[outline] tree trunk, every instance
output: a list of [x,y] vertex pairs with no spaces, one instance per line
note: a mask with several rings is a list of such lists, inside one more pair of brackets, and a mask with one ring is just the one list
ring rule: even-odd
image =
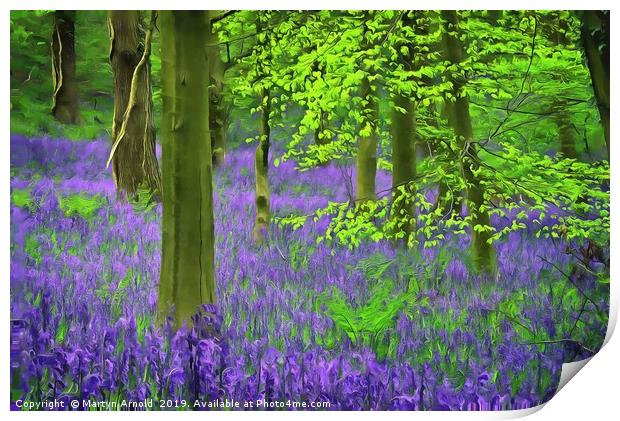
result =
[[378,111],[376,102],[368,78],[364,77],[362,81],[361,92],[361,98],[367,101],[366,109],[363,110],[364,120],[361,128],[370,127],[370,133],[360,136],[356,163],[357,173],[357,182],[356,199],[358,203],[370,200],[375,200],[376,196],[375,191],[375,183],[377,164],[377,141],[376,122]]
[[[210,103],[210,119],[211,141],[213,166],[217,166],[224,162],[225,158],[226,133],[227,121],[226,109],[223,97],[224,92],[224,76],[226,68],[220,54],[219,41],[215,29],[211,27],[208,42],[207,53],[209,56],[211,86],[209,91]],[[217,12],[211,11],[211,16],[217,16]]]
[[314,136],[316,145],[320,145],[318,146],[329,144],[330,140],[327,133],[324,132],[327,128],[329,113],[325,111],[321,110],[319,117],[319,125],[315,131]]
[[[440,209],[442,216],[452,212],[462,213],[462,204],[464,195],[462,191],[451,191],[447,183],[443,180],[439,180],[438,185],[438,193],[434,205],[434,210]],[[449,126],[453,126],[453,119],[452,115],[453,104],[449,101],[445,99],[441,112],[441,118],[446,120]],[[435,147],[436,148],[431,147],[431,151],[436,155],[438,152],[439,148]]]
[[[577,159],[575,132],[571,124],[571,115],[566,99],[559,98],[554,100],[553,106],[554,114],[554,120],[558,130],[559,150],[562,154],[564,158]],[[557,47],[565,48],[569,45],[569,40],[566,35],[569,31],[568,22],[561,17],[561,12],[548,15],[550,21],[548,22],[551,32],[548,36]]]
[[[415,194],[415,187],[412,182],[416,174],[415,127],[415,104],[409,96],[402,95],[394,98],[394,106],[405,110],[405,114],[394,108],[392,114],[392,186],[393,190],[391,216],[396,221],[398,230],[405,233],[404,239],[406,243],[415,227],[413,220],[415,216],[412,196]],[[404,189],[404,195],[400,189]]]
[[[416,190],[413,180],[416,174],[416,105],[414,101],[415,92],[405,94],[401,92],[395,94],[393,101],[391,131],[392,129],[392,205],[390,213],[390,217],[396,225],[395,234],[400,235],[404,233],[404,242],[409,244],[410,237],[415,230],[415,218],[414,197]],[[420,66],[420,60],[415,57],[415,45],[411,42],[405,42],[397,47],[399,51],[399,61],[406,64],[405,70],[411,71],[418,70]],[[423,31],[415,16],[405,15],[402,19],[402,25],[410,28],[415,32],[419,33]],[[416,81],[411,77],[410,81],[413,87]]]
[[558,129],[558,133],[560,142],[560,151],[564,157],[564,158],[577,159],[575,133],[575,129],[571,126],[570,115],[566,108],[566,104],[561,104],[557,106],[558,111],[555,118]]
[[[609,159],[610,147],[610,54],[609,45],[610,41],[609,30],[609,11],[606,15],[598,11],[587,10],[583,12],[581,32],[581,38],[591,79],[604,132],[607,156]],[[593,35],[593,30],[597,30],[597,40]]]
[[[485,206],[484,197],[484,187],[474,172],[477,168],[477,149],[475,144],[470,143],[473,139],[473,133],[470,115],[468,98],[462,95],[462,90],[466,82],[458,78],[453,78],[453,94],[456,100],[450,108],[450,117],[455,135],[458,139],[462,150],[466,152],[461,165],[462,175],[466,184],[466,201],[469,213],[472,217],[471,228],[472,242],[471,246],[474,261],[478,270],[489,272],[494,271],[496,266],[494,247],[486,241],[490,238],[490,233],[486,231],[480,232],[475,228],[490,226],[490,218],[488,212],[480,207]],[[444,22],[445,49],[447,59],[453,64],[457,65],[465,59],[465,51],[458,37],[458,20],[456,11],[442,10],[441,15]]]
[[53,88],[52,107],[51,111],[53,116],[59,121],[66,124],[78,124],[80,119],[78,96],[78,90],[76,78],[75,35],[75,22],[76,12],[58,10],[54,12],[54,27],[52,37],[51,49],[52,55],[52,70]]
[[129,196],[135,196],[139,188],[146,188],[157,196],[160,196],[161,184],[159,168],[156,155],[155,131],[153,123],[150,56],[152,31],[154,27],[155,14],[151,16],[148,29],[145,33],[141,28],[139,11],[109,11],[108,23],[111,46],[110,51],[110,61],[114,76],[114,119],[112,129],[112,136],[114,147],[112,159],[113,175],[119,195],[125,193]]
[[270,94],[267,89],[263,89],[262,96],[262,107],[259,126],[259,131],[260,141],[255,153],[256,201],[256,216],[253,233],[253,238],[256,243],[261,243],[265,240],[270,220],[270,201],[268,178],[268,159],[270,143],[270,126],[269,117],[271,105]]
[[162,55],[162,90],[163,104],[162,121],[163,143],[162,165],[163,179],[162,264],[159,290],[159,308],[160,320],[173,308],[177,327],[184,322],[191,323],[190,317],[197,311],[199,305],[216,302],[216,292],[214,274],[214,227],[213,216],[211,147],[209,129],[209,66],[205,46],[210,27],[208,13],[201,11],[164,11],[160,22]]

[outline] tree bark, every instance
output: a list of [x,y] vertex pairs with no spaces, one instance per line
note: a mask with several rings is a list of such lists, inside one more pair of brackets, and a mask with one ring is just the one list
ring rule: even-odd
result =
[[[607,14],[597,11],[588,10],[583,12],[581,31],[581,39],[585,54],[587,64],[590,74],[602,125],[603,126],[607,157],[610,158],[610,60],[609,11]],[[592,32],[596,29],[598,29],[596,39]]]
[[[390,213],[391,218],[396,224],[396,233],[405,233],[403,238],[406,244],[415,230],[415,212],[413,198],[416,191],[413,181],[416,174],[416,120],[414,94],[407,94],[397,93],[393,99],[392,120],[392,186],[393,190],[392,197],[392,207]],[[400,62],[406,63],[406,70],[411,71],[419,69],[419,60],[416,65],[415,46],[411,41],[399,47]],[[402,19],[403,26],[411,27],[415,32],[418,27],[415,17],[405,15]],[[401,51],[402,46],[407,47],[405,52]],[[412,85],[415,80],[411,80]]]
[[163,143],[162,165],[163,179],[162,266],[159,290],[159,308],[160,320],[173,309],[177,327],[184,322],[191,323],[190,318],[198,309],[198,305],[216,302],[216,290],[214,276],[214,237],[211,146],[209,128],[209,65],[205,45],[210,32],[208,12],[200,11],[163,11],[160,22],[162,55],[162,88],[163,106],[162,121]]
[[[577,159],[575,131],[571,124],[571,114],[566,100],[559,98],[553,101],[554,119],[558,130],[559,150],[564,158]],[[555,45],[562,48],[566,48],[569,43],[569,39],[566,35],[569,29],[566,19],[562,19],[561,12],[549,14],[548,30],[549,34],[547,35]]]
[[75,22],[76,12],[67,10],[58,10],[54,12],[54,26],[51,45],[53,90],[51,114],[59,121],[65,124],[78,124],[80,119],[77,82],[76,77],[75,34]]
[[375,189],[375,183],[377,164],[377,142],[376,122],[378,111],[378,106],[374,97],[368,77],[367,76],[362,79],[361,92],[361,98],[367,101],[367,108],[363,110],[364,120],[362,127],[369,125],[371,129],[369,135],[360,136],[356,161],[357,175],[357,180],[356,199],[358,203],[370,200],[375,200],[376,196]]
[[558,128],[558,132],[560,143],[560,151],[564,158],[577,159],[575,130],[572,126],[569,113],[566,108],[566,106],[561,99],[558,105],[557,103],[557,113],[555,117],[556,124]]
[[[465,153],[461,166],[462,175],[466,184],[466,201],[469,213],[472,217],[471,228],[472,241],[471,245],[473,258],[478,270],[489,272],[494,271],[496,267],[495,256],[493,245],[488,243],[490,236],[488,231],[481,232],[476,230],[476,226],[490,226],[490,218],[488,212],[482,208],[485,204],[484,197],[484,188],[474,171],[478,168],[477,159],[477,147],[471,142],[473,138],[473,132],[469,110],[468,98],[462,92],[466,81],[457,77],[452,79],[453,87],[453,95],[456,99],[450,110],[450,117],[455,135],[459,140],[461,148]],[[458,37],[458,20],[456,11],[443,10],[441,14],[444,24],[444,30],[445,50],[447,59],[453,64],[459,65],[465,58],[465,51]]]
[[253,233],[253,238],[256,243],[261,243],[265,240],[270,220],[270,199],[268,177],[268,159],[270,143],[270,126],[269,117],[271,105],[269,90],[263,88],[262,95],[262,106],[259,127],[259,134],[260,140],[255,153],[255,169],[256,187],[255,191],[256,199],[256,215]]
[[[440,209],[442,215],[453,212],[462,213],[464,192],[462,191],[452,191],[448,185],[444,180],[439,180],[438,187],[438,194],[434,206],[434,210]],[[445,99],[441,112],[441,117],[447,121],[449,126],[453,126],[453,104],[449,101]],[[439,148],[434,148],[433,153],[437,153]]]
[[108,22],[110,41],[110,61],[114,76],[114,119],[112,129],[112,139],[115,146],[112,158],[113,175],[119,195],[125,193],[129,196],[135,196],[139,188],[146,188],[158,197],[161,189],[161,179],[156,154],[155,131],[153,123],[150,55],[152,33],[156,17],[152,14],[146,34],[142,29],[138,11],[109,11]]
[[[218,166],[224,162],[225,158],[226,136],[226,130],[228,119],[223,96],[224,94],[224,78],[226,67],[220,55],[219,41],[215,29],[211,26],[208,42],[207,53],[209,56],[211,86],[209,94],[210,100],[210,122],[211,138],[212,158],[214,166]],[[218,16],[217,11],[210,11],[211,17]]]
[[[405,114],[393,108],[392,117],[392,185],[393,190],[392,201],[391,217],[396,220],[399,230],[405,233],[404,241],[407,242],[415,227],[413,220],[415,216],[412,196],[415,194],[415,187],[412,182],[416,174],[415,127],[415,103],[409,96],[403,95],[394,98],[394,106],[405,110]],[[404,193],[399,189],[404,189]]]

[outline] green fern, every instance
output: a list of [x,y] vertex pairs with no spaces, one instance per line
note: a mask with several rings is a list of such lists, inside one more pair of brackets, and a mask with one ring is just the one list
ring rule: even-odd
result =
[[28,208],[29,210],[32,206],[32,199],[30,193],[30,189],[13,189],[11,193],[11,201],[15,206]]
[[148,328],[152,321],[150,316],[146,314],[141,314],[136,317],[136,324],[138,339],[141,344],[144,344],[144,340],[145,334]]
[[326,314],[333,320],[335,325],[346,334],[351,342],[359,346],[368,346],[376,353],[379,358],[384,358],[389,350],[394,348],[392,340],[387,333],[394,328],[395,320],[399,313],[407,307],[417,305],[414,292],[405,292],[395,293],[394,283],[390,280],[386,280],[375,287],[371,293],[371,297],[365,305],[358,307],[351,307],[340,290],[334,288],[330,297],[325,296],[322,303],[326,308]]
[[124,277],[118,284],[111,298],[111,302],[112,312],[115,318],[120,317],[121,310],[121,306],[124,301],[127,294],[127,289],[129,288],[130,284],[133,279],[133,272],[130,268]]
[[315,247],[304,244],[298,241],[291,241],[289,247],[289,263],[293,271],[297,271],[301,269],[305,271],[308,270],[309,260],[314,253],[316,249]]
[[40,244],[35,234],[29,234],[26,238],[24,248],[24,253],[30,257],[35,261],[36,265],[40,264],[42,257],[40,250]]
[[62,317],[59,322],[58,325],[57,332],[56,330],[55,342],[59,344],[64,342],[64,340],[68,331],[68,325],[66,320],[65,317]]
[[110,304],[111,312],[115,319],[120,318],[122,304],[125,300],[127,295],[127,291],[133,279],[133,271],[130,269],[117,285],[113,292],[111,292],[110,284],[106,282],[95,290],[95,294],[102,302]]
[[87,220],[92,218],[97,210],[104,206],[106,199],[98,195],[90,196],[82,194],[73,194],[75,195],[62,196],[58,196],[59,206],[66,216],[78,215]]
[[142,188],[137,189],[137,194],[135,200],[132,202],[135,213],[148,213],[156,206],[156,202],[153,198],[154,194],[150,189]]
[[378,253],[372,255],[367,258],[360,260],[357,265],[354,269],[359,270],[363,273],[368,280],[379,280],[387,269],[391,266],[394,260],[388,258],[382,254]]

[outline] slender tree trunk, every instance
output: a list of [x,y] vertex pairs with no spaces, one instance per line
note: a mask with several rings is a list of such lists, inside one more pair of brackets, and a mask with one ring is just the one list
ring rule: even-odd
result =
[[[443,215],[453,212],[462,213],[464,195],[464,191],[451,191],[446,181],[440,180],[438,184],[438,194],[434,205],[434,209],[440,209]],[[447,100],[446,100],[441,111],[441,117],[447,121],[449,126],[453,127],[454,122],[453,113],[454,104]],[[435,150],[433,153],[437,153]]]
[[564,158],[577,159],[575,132],[575,130],[572,126],[569,113],[567,110],[565,105],[562,104],[558,106],[558,112],[555,117],[556,123],[558,128],[558,132],[560,143],[560,151],[564,157]]
[[[224,92],[224,76],[226,67],[220,55],[219,40],[215,30],[212,26],[209,35],[207,51],[209,57],[211,84],[209,95],[210,97],[210,119],[211,141],[213,165],[217,166],[224,162],[225,158],[226,132],[227,120],[226,109],[223,96]],[[218,12],[211,11],[211,16],[218,16]]]
[[360,136],[356,163],[357,173],[357,182],[356,199],[358,203],[370,200],[375,200],[376,196],[375,189],[375,183],[377,164],[377,142],[376,121],[378,112],[377,105],[374,94],[371,89],[371,85],[367,77],[363,77],[361,91],[361,97],[367,101],[366,108],[363,113],[365,118],[362,127],[370,125],[370,133]]
[[[416,191],[413,181],[416,174],[416,105],[413,99],[414,95],[401,93],[395,95],[393,102],[391,131],[392,129],[392,206],[390,214],[392,221],[396,223],[396,235],[404,234],[404,242],[408,244],[411,236],[415,229],[415,213],[413,197]],[[410,41],[399,46],[400,62],[406,63],[406,69],[411,71],[419,69],[420,61],[415,59],[415,45]],[[403,26],[409,27],[415,32],[422,31],[416,17],[405,14],[402,19]],[[412,77],[411,84],[415,82]],[[406,47],[405,53],[402,47]]]
[[256,149],[255,156],[255,167],[256,187],[255,191],[256,197],[256,215],[253,233],[254,241],[261,244],[265,239],[270,221],[270,199],[268,177],[268,161],[270,142],[270,126],[269,117],[271,105],[269,90],[264,89],[262,93],[262,107],[259,126],[259,131],[260,141]]
[[319,117],[319,125],[315,131],[314,136],[316,145],[324,145],[329,144],[330,140],[325,132],[327,128],[329,113],[325,111],[321,110]]
[[[437,183],[437,196],[433,206],[433,210],[440,209],[442,217],[456,209],[460,212],[462,207],[462,192],[456,193],[452,192],[444,179],[439,179]],[[451,103],[445,100],[440,110],[434,103],[430,104],[431,117],[427,120],[427,124],[432,125],[435,129],[439,130],[442,119],[447,121],[450,126]],[[414,21],[408,24],[417,32],[424,36],[438,32],[441,24],[440,20],[434,17],[425,25],[420,25],[418,20],[420,17],[416,16]],[[440,155],[441,149],[438,139],[417,139],[416,145],[422,145],[419,149],[426,157]],[[421,75],[422,84],[427,87],[432,87],[436,83],[430,75]],[[415,58],[421,61],[421,66],[429,66],[433,65],[425,56]],[[442,50],[441,42],[436,42],[430,47],[431,49]],[[496,16],[495,11],[488,11],[489,15]]]
[[114,150],[112,159],[113,175],[119,194],[125,193],[129,196],[135,196],[139,188],[145,188],[159,196],[161,188],[160,174],[156,154],[155,131],[153,123],[150,55],[152,33],[155,22],[155,15],[152,15],[146,32],[142,30],[139,11],[109,11],[108,23],[111,46],[110,51],[110,61],[114,76],[114,119],[112,129],[112,135]]
[[214,233],[212,187],[212,165],[211,156],[211,147],[209,129],[209,65],[205,48],[210,29],[208,13],[203,11],[163,11],[160,22],[162,54],[162,88],[163,106],[162,121],[163,143],[162,165],[163,181],[162,264],[159,292],[159,315],[164,318],[173,307],[176,325],[188,322],[201,304],[214,303],[216,299],[216,292],[214,276]]
[[414,220],[415,216],[412,197],[415,193],[415,187],[412,182],[416,174],[415,125],[415,104],[409,96],[402,95],[394,98],[394,106],[404,109],[405,113],[393,108],[392,115],[392,185],[393,190],[391,216],[396,222],[398,230],[405,233],[404,239],[406,243],[415,228]]
[[52,107],[51,111],[53,116],[59,121],[66,124],[78,124],[80,119],[78,96],[78,90],[76,78],[75,35],[75,23],[76,11],[66,11],[58,10],[54,12],[54,27],[52,37],[51,49],[52,53],[52,70],[53,88]]
[[[568,106],[567,101],[561,98],[556,98],[553,103],[554,115],[554,119],[558,130],[559,152],[561,152],[564,158],[577,159],[575,130],[572,128],[570,110]],[[565,48],[569,45],[569,40],[566,35],[569,30],[568,24],[566,20],[562,19],[561,12],[559,12],[548,15],[549,20],[548,24],[552,31],[549,36],[553,43],[560,48]]]
[[[604,131],[606,146],[607,157],[609,157],[610,149],[610,54],[609,45],[610,41],[609,32],[609,12],[605,15],[597,11],[588,10],[583,12],[581,32],[581,38],[593,86],[601,121]],[[597,30],[598,43],[593,34],[593,30]]]
[[[496,269],[495,254],[493,245],[488,243],[490,236],[488,231],[478,231],[477,227],[485,227],[490,225],[490,218],[488,213],[484,208],[484,187],[474,172],[477,168],[477,149],[475,144],[470,143],[473,139],[473,133],[470,115],[468,98],[462,95],[462,90],[465,84],[464,80],[453,78],[453,94],[456,99],[451,108],[451,119],[455,135],[460,142],[461,147],[466,153],[461,164],[462,175],[467,186],[466,191],[467,205],[469,213],[473,217],[471,225],[472,241],[471,247],[474,260],[478,269],[487,272],[492,272]],[[446,56],[450,62],[457,65],[465,59],[465,51],[458,37],[458,20],[456,11],[443,10],[441,14],[444,24],[444,28]]]

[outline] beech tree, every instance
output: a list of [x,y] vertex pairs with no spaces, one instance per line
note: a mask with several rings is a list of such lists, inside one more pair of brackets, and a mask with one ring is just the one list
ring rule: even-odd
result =
[[[260,244],[266,240],[266,234],[271,220],[270,197],[268,176],[269,172],[269,160],[273,111],[273,106],[278,103],[280,93],[278,83],[278,74],[276,70],[282,62],[277,62],[276,59],[286,59],[287,55],[284,51],[284,47],[280,43],[288,31],[277,24],[290,21],[285,12],[268,11],[250,12],[245,11],[225,20],[229,32],[231,28],[246,28],[251,35],[246,37],[240,36],[244,40],[249,37],[252,43],[250,49],[245,53],[241,50],[237,59],[239,74],[230,82],[234,87],[233,94],[245,98],[251,98],[256,105],[250,112],[258,114],[257,135],[247,141],[256,143],[254,164],[255,176],[255,215],[252,232],[255,243]],[[223,42],[235,42],[234,39]]]
[[[227,67],[221,57],[219,41],[216,26],[211,24],[207,44],[207,53],[209,56],[210,88],[209,92],[210,104],[210,129],[211,143],[213,166],[219,166],[225,159],[226,137],[226,132],[228,120],[226,105],[224,99],[224,78]],[[210,11],[212,21],[221,15],[215,11]]]
[[161,32],[162,83],[163,114],[162,119],[162,171],[163,181],[162,264],[159,291],[159,310],[161,317],[165,316],[173,309],[177,325],[188,322],[201,304],[214,303],[216,299],[216,291],[214,275],[214,239],[211,144],[209,133],[209,63],[206,49],[210,31],[208,11],[163,11],[159,25]]
[[490,217],[485,208],[484,188],[476,174],[479,166],[479,159],[477,153],[477,147],[474,142],[472,125],[467,94],[462,90],[466,82],[462,79],[464,75],[459,68],[460,63],[465,60],[465,50],[460,41],[459,23],[456,11],[443,10],[441,14],[444,26],[445,42],[445,55],[450,65],[457,66],[451,80],[453,101],[451,107],[451,124],[459,146],[462,152],[461,169],[466,188],[466,200],[467,208],[472,217],[471,245],[473,258],[478,268],[488,271],[494,270],[496,264],[493,246],[489,241],[490,237],[490,230],[484,229],[490,225]]
[[601,122],[603,126],[608,158],[609,158],[610,130],[610,15],[609,11],[598,11],[588,10],[583,12],[581,28],[581,39],[595,95]]
[[76,76],[75,33],[75,26],[76,12],[71,10],[58,10],[54,12],[54,25],[51,42],[52,72],[53,92],[51,114],[59,121],[66,124],[77,124],[80,119],[78,90]]
[[153,32],[157,13],[151,12],[146,31],[143,29],[139,11],[109,11],[108,16],[108,24],[110,40],[110,61],[114,76],[114,118],[112,128],[112,137],[113,143],[111,156],[113,175],[119,194],[125,193],[130,196],[135,196],[140,188],[144,188],[159,197],[161,188],[160,173],[156,155],[155,132],[153,121],[152,86],[150,58]]
[[[558,138],[575,143],[559,130],[579,128],[578,120],[591,118],[590,89],[584,77],[587,71],[575,47],[575,28],[570,12],[559,15],[569,34],[569,42],[558,55],[552,42],[541,35],[539,26],[549,12],[513,11],[491,13],[464,11],[422,12],[421,17],[441,24],[414,24],[414,30],[406,30],[410,12],[388,11],[363,14],[354,12],[320,12],[315,19],[308,18],[296,31],[301,47],[305,38],[314,39],[317,49],[297,49],[298,61],[281,73],[282,85],[288,96],[307,109],[281,159],[294,159],[300,170],[316,167],[327,160],[357,157],[356,138],[367,136],[364,111],[371,102],[357,93],[367,73],[360,69],[378,68],[372,80],[381,86],[375,99],[384,104],[388,93],[392,107],[388,115],[379,114],[377,131],[381,147],[376,168],[392,172],[393,184],[389,191],[376,192],[377,198],[365,202],[362,212],[349,201],[332,202],[308,215],[293,214],[276,218],[276,223],[300,228],[309,220],[329,216],[331,223],[318,241],[339,242],[353,248],[365,241],[404,238],[414,225],[408,246],[434,247],[444,243],[448,236],[467,235],[471,237],[471,266],[482,273],[495,271],[494,243],[509,234],[526,228],[522,218],[538,220],[551,214],[557,223],[542,227],[536,235],[565,239],[584,238],[605,240],[608,215],[606,208],[608,192],[602,179],[607,178],[605,164],[592,165],[567,158],[568,145],[555,159],[546,156],[548,143],[557,144]],[[331,119],[340,120],[334,140],[325,146],[306,142],[304,136],[320,125],[319,110],[328,111]],[[407,136],[418,137],[413,143],[427,146],[428,154],[403,176],[401,142]],[[394,216],[401,200],[411,206],[413,218],[400,220]],[[313,62],[325,62],[323,73],[309,84],[307,76]],[[544,130],[545,143],[529,142],[528,130]],[[404,68],[411,47],[417,48],[413,57],[421,61],[411,69]],[[603,226],[596,226],[590,217],[568,217],[567,212],[583,215],[594,212]],[[363,31],[377,39],[375,47],[364,45]],[[490,217],[514,219],[509,226],[498,226]],[[567,101],[559,107],[553,105],[558,98]],[[338,111],[342,103],[348,104],[344,113]],[[561,83],[555,76],[561,71],[563,75]],[[396,182],[401,176],[411,181]],[[406,123],[411,129],[399,130]],[[476,37],[484,32],[484,41]]]

